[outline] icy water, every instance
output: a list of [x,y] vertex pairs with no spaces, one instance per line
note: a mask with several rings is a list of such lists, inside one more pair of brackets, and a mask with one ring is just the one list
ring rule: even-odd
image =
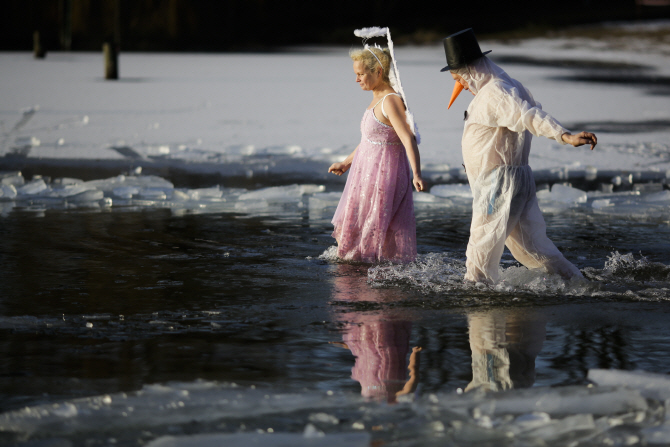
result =
[[[666,204],[650,207],[664,190],[636,196],[589,197],[586,204],[559,205],[557,201],[544,201],[549,235],[591,282],[568,282],[519,267],[507,253],[503,260],[503,283],[495,288],[462,284],[470,215],[465,197],[433,197],[417,203],[418,261],[407,266],[340,264],[333,259],[330,218],[340,193],[309,184],[257,191],[231,188],[170,189],[168,180],[130,176],[93,184],[43,187],[38,178],[17,188],[41,189],[28,200],[4,201],[0,232],[0,445],[429,445],[492,445],[573,441],[579,434],[585,445],[663,439],[667,433],[648,432],[663,419],[662,406],[618,387],[587,388],[597,369],[639,370],[666,375],[670,370],[670,270],[667,257],[670,241]],[[519,390],[512,410],[499,410],[505,401],[484,397],[481,390]],[[615,375],[613,387],[632,383]],[[97,197],[94,185],[115,202]],[[593,200],[612,200],[602,207]]]

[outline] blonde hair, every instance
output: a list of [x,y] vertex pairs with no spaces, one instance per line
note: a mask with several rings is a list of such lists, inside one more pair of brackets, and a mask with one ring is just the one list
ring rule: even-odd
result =
[[[391,57],[389,49],[387,48],[382,49],[374,47],[367,47],[369,48],[357,49],[352,49],[349,54],[352,60],[362,62],[368,71],[375,72],[381,61],[382,75],[382,80],[386,83],[390,85],[390,80],[389,76],[391,64]],[[370,52],[374,52],[374,55]]]

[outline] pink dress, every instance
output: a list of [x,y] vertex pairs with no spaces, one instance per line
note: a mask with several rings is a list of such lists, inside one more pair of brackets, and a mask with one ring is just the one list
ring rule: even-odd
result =
[[338,257],[345,260],[368,262],[390,261],[401,262],[410,262],[416,258],[416,234],[410,168],[405,149],[393,127],[381,123],[374,115],[374,109],[379,103],[364,112],[361,124],[362,139],[354,157],[343,193],[332,221],[334,228],[333,237],[338,241]]
[[403,389],[408,379],[408,370],[407,355],[411,350],[409,346],[412,324],[408,321],[383,320],[383,316],[369,317],[365,323],[359,322],[350,326],[343,336],[343,340],[356,358],[351,377],[361,384],[361,396],[392,402],[396,401],[396,393]]

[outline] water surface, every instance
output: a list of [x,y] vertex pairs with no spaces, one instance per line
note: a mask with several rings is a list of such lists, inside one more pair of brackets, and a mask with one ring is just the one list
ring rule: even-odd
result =
[[[584,384],[588,368],[642,369],[665,374],[670,370],[670,330],[667,326],[669,269],[663,264],[670,236],[665,222],[635,222],[577,212],[546,216],[550,236],[564,253],[590,277],[606,279],[584,288],[535,274],[525,286],[527,272],[504,255],[506,288],[477,288],[459,283],[468,231],[469,211],[417,211],[420,261],[408,267],[379,266],[383,274],[369,272],[369,265],[342,264],[319,257],[333,245],[327,215],[310,216],[308,210],[289,211],[279,217],[230,213],[179,215],[160,209],[114,208],[102,212],[16,209],[0,220],[0,332],[0,411],[77,397],[136,390],[147,384],[201,379],[267,387],[298,393],[304,390],[344,391],[390,401],[405,387],[424,393],[465,389],[488,380],[494,389],[548,385]],[[408,385],[410,353],[419,346],[418,379]],[[607,269],[606,264],[616,251],[634,254]],[[482,370],[482,354],[497,365],[495,374]],[[424,283],[408,279],[431,275]]]

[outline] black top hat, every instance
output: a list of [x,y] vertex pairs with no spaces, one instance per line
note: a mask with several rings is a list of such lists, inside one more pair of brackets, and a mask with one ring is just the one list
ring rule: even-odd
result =
[[446,37],[443,41],[448,65],[441,70],[441,72],[461,68],[471,62],[491,52],[492,50],[482,53],[472,28],[469,28]]

